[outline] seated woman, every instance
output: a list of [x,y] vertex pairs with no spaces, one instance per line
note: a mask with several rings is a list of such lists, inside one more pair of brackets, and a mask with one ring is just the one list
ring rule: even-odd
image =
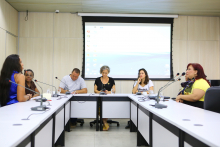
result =
[[[28,70],[24,70],[25,80],[25,87],[26,87],[34,91],[39,93],[39,91],[36,86],[34,82],[32,81],[34,77],[34,72],[30,69],[26,69]],[[25,89],[26,94],[30,94],[34,97],[39,96],[39,94],[37,94],[27,89]]]
[[177,102],[182,102],[189,105],[196,107],[203,108],[204,99],[206,90],[210,87],[210,83],[207,81],[206,76],[204,73],[203,67],[200,64],[196,63],[189,63],[187,66],[186,76],[188,79],[188,83],[187,81],[185,85],[182,85],[183,87],[182,91],[179,94],[176,99]]
[[8,81],[7,79],[9,79],[13,82],[14,82],[23,86],[25,86],[25,76],[22,74],[21,73],[23,69],[23,65],[22,61],[19,57],[18,55],[14,54],[10,55],[5,59],[1,72],[0,79],[0,102],[2,106],[8,105],[19,102],[24,102],[32,98],[32,95],[30,94],[25,95],[25,88],[22,87]]
[[147,71],[143,68],[141,69],[139,69],[138,80],[134,83],[134,87],[132,91],[133,94],[136,94],[138,92],[145,92],[149,93],[150,90],[154,90],[154,86],[152,81],[148,79],[150,78],[149,77]]
[[[113,78],[109,77],[108,76],[109,72],[110,74],[110,68],[107,66],[102,66],[100,70],[100,74],[102,74],[102,76],[97,78],[95,81],[94,88],[94,92],[96,93],[100,93],[102,91],[106,93],[106,94],[110,94],[112,89],[113,94],[114,92],[115,94],[115,83]],[[103,118],[103,124],[104,122],[103,129],[105,131],[107,131],[109,128],[109,124],[108,126],[107,119],[109,118]]]

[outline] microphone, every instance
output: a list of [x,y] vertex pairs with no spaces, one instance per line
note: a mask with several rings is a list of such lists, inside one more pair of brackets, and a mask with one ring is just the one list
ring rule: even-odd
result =
[[35,91],[33,91],[33,90],[21,85],[16,83],[12,81],[7,78],[6,77],[6,81],[10,82],[11,83],[15,84],[22,87],[26,89],[28,89],[28,90],[40,95],[41,94]]
[[37,83],[36,82],[36,81],[34,82],[40,87],[41,91],[41,94],[43,94],[43,90],[41,86]]
[[36,82],[38,82],[46,85],[51,86],[55,88],[55,94],[52,95],[52,97],[58,97],[57,90],[55,86],[44,83],[39,81],[35,79],[33,80]]
[[[46,111],[44,110],[49,109],[44,105],[42,105],[42,97],[43,97],[41,94],[41,101],[40,106],[32,107],[31,110],[34,111]],[[12,81],[7,78],[6,77],[6,81],[10,82],[17,85],[29,90],[40,95],[40,93],[34,91],[28,88],[16,83]]]
[[[160,90],[169,84],[170,82],[175,81],[175,79],[179,74],[178,72],[175,77],[169,81],[169,82],[159,89]],[[183,74],[183,73],[182,72],[182,74]]]
[[[159,89],[159,91],[170,84],[170,82],[175,81],[175,79],[179,74],[178,72],[175,77],[169,81],[168,80],[168,84],[167,82],[164,86]],[[158,97],[156,96],[149,96],[150,99],[153,99],[158,100],[156,98]],[[183,73],[182,72],[182,74],[183,74]]]
[[170,83],[164,87],[162,88],[160,92],[167,88],[167,87],[177,81],[181,81],[181,78],[177,79],[171,83]]
[[57,78],[59,77],[55,77],[55,79],[56,79],[63,83],[64,84],[65,84],[65,85],[67,89],[66,95],[72,94],[69,92],[69,90],[67,83],[66,85],[64,82],[59,79]]
[[102,89],[101,90],[100,95],[107,95],[103,90],[103,84],[101,80],[102,85]]
[[[178,77],[177,77],[179,74],[178,72],[175,77],[169,81],[166,85],[160,88],[160,90],[167,87],[168,86],[173,83],[178,79],[182,80],[180,78],[180,77],[185,75],[185,72],[184,72]],[[175,80],[176,77],[178,78],[176,79]],[[170,84],[170,82],[171,82],[171,83]]]
[[[43,98],[43,90],[41,86],[37,83],[35,82],[40,88],[41,90],[41,96],[40,94],[41,98],[41,99],[40,103],[41,102],[40,106],[38,106],[31,108],[33,111],[44,111],[48,108],[44,105],[43,107],[43,101],[47,98]],[[46,108],[43,108],[44,107]]]
[[176,75],[177,76],[174,76],[178,78],[174,79],[175,80],[170,83],[170,81],[164,86],[159,89],[158,94],[156,99],[155,108],[161,108],[159,109],[163,108],[167,108],[167,105],[159,104],[160,99],[159,98],[159,93],[165,89],[170,85],[176,82],[176,81],[180,81],[181,80],[180,77],[185,75],[185,72],[183,72],[180,76]]

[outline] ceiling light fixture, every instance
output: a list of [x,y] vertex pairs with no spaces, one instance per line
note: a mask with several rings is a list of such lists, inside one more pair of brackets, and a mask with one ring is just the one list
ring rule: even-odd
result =
[[106,13],[78,13],[79,16],[104,16],[119,17],[153,17],[168,18],[178,18],[178,15],[174,15],[162,14],[122,14]]

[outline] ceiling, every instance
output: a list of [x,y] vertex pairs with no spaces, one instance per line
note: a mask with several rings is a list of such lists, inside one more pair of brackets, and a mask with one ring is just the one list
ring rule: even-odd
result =
[[28,10],[30,12],[55,12],[55,10],[60,10],[60,12],[69,12],[74,13],[79,12],[83,13],[84,12],[88,12],[95,13],[93,12],[102,13],[130,13],[137,14],[135,13],[148,14],[168,14],[191,15],[214,16],[220,16],[220,0],[5,0],[8,2],[16,9],[20,12]]

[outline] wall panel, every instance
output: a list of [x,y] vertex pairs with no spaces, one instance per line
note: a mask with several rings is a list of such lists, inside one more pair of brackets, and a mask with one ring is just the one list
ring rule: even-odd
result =
[[28,20],[26,21],[25,22],[26,12],[22,12],[21,14],[20,12],[20,28],[19,26],[20,32],[20,37],[53,37],[53,13],[36,13],[32,12],[28,13]]
[[8,3],[4,0],[0,0],[0,28],[5,29],[3,30],[7,30],[6,25],[7,27],[6,23],[7,25],[6,18],[7,20],[7,16],[6,13],[7,15],[6,9],[7,11],[6,7],[6,3]]
[[176,40],[187,40],[187,36],[188,38],[187,33],[188,33],[187,30],[188,32],[187,28],[188,30],[187,25],[187,16],[179,16],[179,17],[174,19],[173,30],[173,39]]
[[55,20],[54,27],[54,35],[55,37],[64,38],[81,38],[83,37],[82,26],[82,18],[79,16],[75,14],[65,13],[57,13],[59,14],[54,14],[54,22]]
[[17,36],[18,34],[18,14],[17,10],[14,9],[10,4],[6,2],[6,15],[5,13],[6,17],[6,30],[13,34]]
[[173,71],[174,75],[177,73],[181,73],[186,71],[186,66],[188,63],[188,54],[187,45],[187,41],[183,40],[173,40]]
[[200,63],[200,46],[199,41],[188,41],[188,63]]
[[203,66],[205,74],[206,74],[208,79],[218,79],[219,77],[219,68],[215,68],[220,66],[219,51],[218,46],[219,42],[217,41],[201,41],[199,42],[200,48],[200,61],[199,63]]
[[0,28],[4,29],[4,30],[8,31],[13,34],[17,36],[18,34],[18,14],[17,10],[16,10],[9,4],[4,0],[0,0]]
[[219,40],[219,17],[204,17],[192,16],[188,16],[188,36],[189,40]]
[[[83,54],[83,41],[82,18],[76,14],[64,13],[54,14],[56,13],[30,13],[28,21],[24,21],[25,14],[23,11],[20,15],[20,31],[21,37],[19,50],[23,57],[27,58],[29,59],[24,59],[24,64],[31,68],[33,67],[39,73],[42,69],[34,67],[39,62],[42,63],[41,59],[45,61],[42,67],[47,74],[43,75],[45,79],[52,79],[52,81],[48,80],[48,84],[53,82],[56,87],[58,87],[60,81],[56,81],[54,77],[56,76],[62,79],[63,76],[70,74],[73,68],[76,67],[82,70]],[[174,20],[173,37],[173,74],[185,72],[187,64],[191,62],[196,63],[200,63],[204,68],[208,78],[213,78],[220,79],[219,67],[220,69],[219,60],[219,40],[220,32],[219,17],[180,16]],[[116,93],[131,93],[134,81],[124,81],[116,80]],[[171,97],[175,97],[180,89],[180,83],[186,80],[183,76],[181,82],[176,82],[165,90],[163,94]],[[153,81],[154,85],[155,93],[164,85],[168,82],[166,81]],[[88,90],[89,94],[94,92],[94,80],[86,80]],[[39,48],[43,51],[48,51],[47,57],[42,56],[38,59],[36,56]],[[28,61],[34,58],[36,63]],[[41,24],[37,25],[37,22],[40,18]],[[42,44],[40,47],[36,47],[37,43]],[[49,44],[45,42],[45,40],[49,41]],[[24,55],[23,51],[28,53]],[[53,68],[49,67],[48,64],[52,66]],[[52,37],[46,39],[45,37]],[[30,51],[30,57],[28,57],[29,53]],[[52,27],[48,29],[47,27]]]
[[1,52],[0,57],[0,70],[2,67],[3,63],[5,59],[5,46],[6,34],[5,30],[4,30],[0,28],[0,54]]
[[6,57],[9,55],[13,54],[17,54],[17,37],[13,36],[12,35],[7,33],[6,36]]
[[[82,72],[82,68],[83,50],[83,41],[82,39],[66,38],[55,38],[54,41],[54,68],[53,73],[54,71],[54,77],[56,76],[61,79],[63,78],[63,76],[70,74],[74,68],[79,68]],[[53,77],[54,83],[58,88],[60,82],[54,78]]]
[[[24,64],[24,69],[32,69],[34,72],[34,78],[40,81],[50,84],[52,84],[53,66],[53,39],[51,38],[20,38],[19,51],[20,56]],[[44,92],[51,87],[44,85],[40,84],[44,90]]]

